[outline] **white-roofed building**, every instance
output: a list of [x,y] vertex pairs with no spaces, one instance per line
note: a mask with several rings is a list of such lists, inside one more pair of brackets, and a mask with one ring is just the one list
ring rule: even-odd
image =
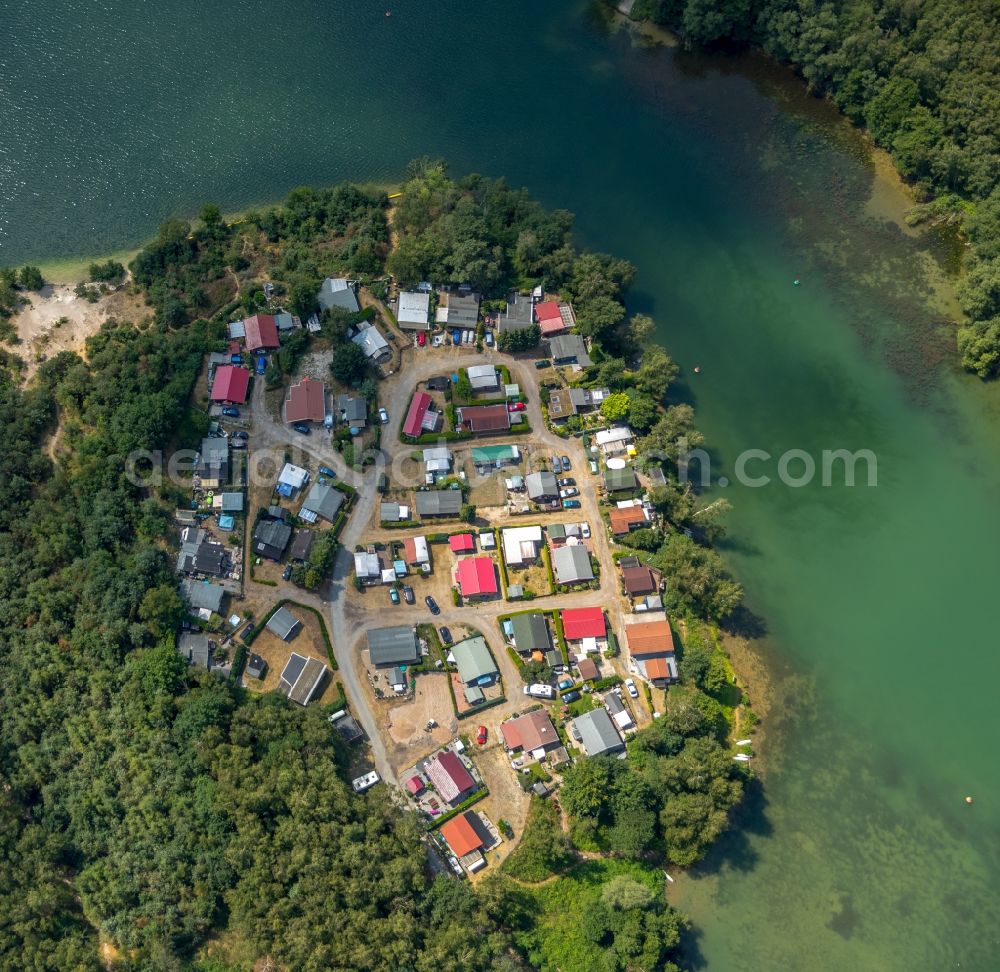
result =
[[288,486],[293,490],[300,490],[308,481],[310,475],[308,471],[303,468],[290,463],[286,463],[278,477],[278,483]]
[[499,377],[497,369],[491,364],[472,366],[466,369],[470,384],[474,391],[489,391],[499,389]]
[[452,455],[450,451],[447,447],[436,447],[423,450],[423,459],[427,473],[445,473],[450,471],[452,463]]
[[536,561],[542,541],[542,527],[537,525],[505,529],[501,531],[501,537],[505,561],[510,566],[518,567]]
[[634,441],[634,435],[631,429],[626,426],[598,431],[595,436],[595,441],[606,457],[625,454]]
[[381,565],[377,553],[360,551],[354,553],[356,577],[363,583],[379,583],[381,579]]
[[404,291],[399,294],[396,315],[398,325],[403,329],[416,330],[428,330],[430,326],[429,315],[430,294],[423,292],[414,292]]

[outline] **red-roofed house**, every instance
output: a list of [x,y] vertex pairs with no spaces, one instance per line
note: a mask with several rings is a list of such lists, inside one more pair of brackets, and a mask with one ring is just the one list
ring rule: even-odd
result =
[[423,423],[432,401],[431,396],[423,392],[417,392],[411,400],[407,415],[403,425],[403,434],[417,439],[423,433]]
[[471,810],[458,815],[441,826],[440,832],[454,855],[461,860],[470,855],[475,855],[475,860],[463,861],[468,870],[473,871],[485,865],[485,860],[480,852],[485,845],[471,819],[475,816]]
[[507,749],[515,751],[523,750],[527,752],[532,752],[539,749],[545,750],[560,745],[559,736],[545,710],[537,710],[502,723],[500,727]]
[[245,404],[250,375],[248,371],[241,367],[230,365],[222,365],[216,368],[211,395],[211,401],[234,404]]
[[576,641],[588,638],[606,638],[606,623],[603,609],[598,606],[588,608],[566,609],[561,612],[564,635],[567,641]]
[[252,351],[260,349],[275,349],[279,347],[278,333],[275,318],[270,315],[256,314],[244,319],[246,348]]
[[458,409],[458,423],[467,426],[470,431],[475,434],[487,434],[508,432],[511,426],[509,410],[505,404],[488,405],[465,407]]
[[476,783],[457,754],[450,750],[444,750],[428,760],[424,767],[424,772],[433,784],[437,793],[444,801],[453,806],[459,803],[476,789]]
[[575,323],[575,317],[570,304],[552,301],[540,302],[535,307],[535,316],[543,336],[548,337],[564,333],[570,329]]
[[407,779],[405,786],[411,795],[416,796],[423,792],[425,788],[423,780],[419,776],[415,775]]
[[475,542],[473,536],[467,532],[462,534],[452,535],[449,539],[449,546],[453,553],[472,553],[475,549]]
[[483,597],[494,596],[499,593],[495,565],[490,557],[482,556],[465,558],[458,563],[455,576],[461,593],[463,597]]
[[289,423],[300,422],[323,422],[326,417],[326,393],[324,383],[318,379],[310,378],[305,378],[298,383],[290,386],[285,404],[285,421]]

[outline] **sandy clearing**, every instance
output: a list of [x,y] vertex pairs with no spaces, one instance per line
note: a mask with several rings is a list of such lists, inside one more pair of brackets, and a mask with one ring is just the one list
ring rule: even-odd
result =
[[30,304],[22,308],[12,319],[21,343],[13,350],[25,359],[25,380],[29,379],[44,360],[66,350],[82,353],[85,339],[98,331],[103,323],[110,318],[139,321],[150,313],[143,299],[128,287],[110,293],[92,303],[76,295],[72,286],[64,284],[48,284],[40,292],[29,294]]

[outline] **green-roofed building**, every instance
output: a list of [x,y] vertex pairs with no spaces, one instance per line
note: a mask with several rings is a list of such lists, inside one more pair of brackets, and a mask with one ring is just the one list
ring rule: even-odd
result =
[[520,451],[516,445],[494,445],[496,446],[476,447],[471,450],[472,460],[475,465],[482,466],[512,464],[520,461]]
[[624,469],[607,469],[604,473],[604,485],[608,492],[616,492],[636,489],[638,486],[638,481],[634,471],[628,467]]
[[451,649],[461,681],[467,686],[479,686],[492,684],[500,674],[484,638],[480,636],[474,636],[456,644]]
[[551,641],[545,617],[541,613],[536,613],[514,615],[511,619],[511,631],[515,646],[520,653],[526,654],[536,651],[544,653],[551,650]]
[[546,526],[547,531],[549,538],[554,540],[559,539],[566,539],[567,534],[565,525],[557,523]]

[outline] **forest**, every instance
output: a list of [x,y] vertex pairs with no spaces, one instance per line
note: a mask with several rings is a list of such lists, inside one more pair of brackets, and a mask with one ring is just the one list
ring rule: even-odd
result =
[[[0,653],[6,677],[0,683],[0,914],[0,966],[13,970],[164,970],[236,972],[267,956],[269,969],[510,971],[542,959],[517,913],[449,878],[431,876],[417,823],[376,793],[357,797],[345,781],[349,756],[320,709],[298,709],[279,696],[250,696],[234,684],[186,667],[173,647],[183,610],[171,564],[176,487],[138,488],[124,474],[127,453],[189,445],[205,433],[207,417],[191,400],[205,352],[223,348],[226,320],[264,305],[263,279],[299,314],[313,313],[318,282],[329,272],[379,278],[389,253],[385,194],[351,186],[295,190],[286,203],[228,223],[208,205],[195,224],[169,219],[129,267],[150,308],[143,321],[108,321],[79,354],[65,351],[43,362],[28,384],[17,356],[0,350],[0,416],[8,433],[0,468]],[[636,365],[652,324],[626,316],[622,300],[635,271],[624,260],[575,251],[569,213],[547,213],[520,191],[474,175],[453,182],[440,164],[423,161],[412,166],[397,225],[416,276],[477,273],[489,296],[541,279],[572,297],[605,369],[627,359],[628,406],[648,434],[665,436],[679,424],[693,434],[690,411],[674,414],[663,402],[673,365],[646,346],[667,383]],[[731,761],[717,759],[726,711],[701,680],[713,666],[692,649],[683,677],[699,714],[680,727],[672,714],[636,753],[626,772],[644,775],[634,837],[624,840],[626,808],[615,801],[611,817],[587,815],[583,774],[573,808],[576,838],[625,859],[695,860],[725,825],[742,787]],[[622,881],[606,894],[595,877],[587,887],[605,903],[607,921],[593,942],[608,955],[621,951],[623,968],[668,970],[684,918]],[[691,579],[678,584],[677,610],[705,618],[722,617],[739,598],[701,533],[678,553],[660,534],[636,540]],[[35,277],[1,279],[12,311]],[[704,782],[714,785],[683,835],[674,817],[704,798]],[[348,345],[338,321],[325,322],[323,339]],[[640,950],[628,944],[636,921],[647,930]]]
[[966,319],[958,328],[958,344],[964,365],[984,378],[1000,375],[1000,44],[997,4],[992,0],[662,0],[636,0],[631,16],[652,19],[677,31],[689,45],[732,47],[753,45],[796,69],[814,93],[828,98],[855,123],[867,129],[875,143],[888,151],[902,176],[913,185],[921,202],[910,215],[913,221],[957,221],[970,246],[959,296]]

